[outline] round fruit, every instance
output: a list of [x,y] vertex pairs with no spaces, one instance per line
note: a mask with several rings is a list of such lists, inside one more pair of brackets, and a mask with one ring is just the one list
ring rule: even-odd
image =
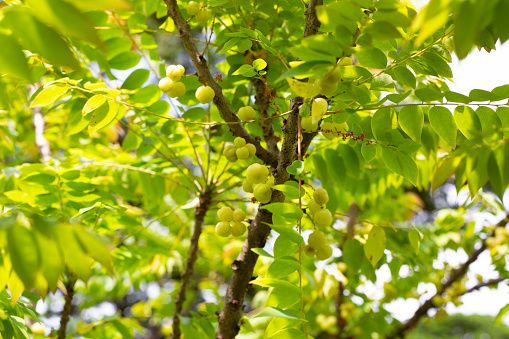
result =
[[190,1],[187,6],[186,9],[187,13],[190,15],[195,15],[199,12],[200,8],[200,4],[194,1]]
[[339,83],[330,81],[327,77],[320,82],[321,89],[319,93],[326,96],[330,96],[334,94],[336,91],[338,87],[338,84]]
[[320,188],[316,190],[315,190],[313,194],[314,201],[319,205],[324,205],[329,201],[329,197],[327,192],[324,188]]
[[232,162],[236,162],[238,159],[236,153],[236,147],[232,145],[227,145],[229,146],[226,146],[223,152],[223,154],[227,159],[228,161]]
[[216,225],[215,230],[216,234],[219,236],[224,237],[228,237],[232,232],[232,227],[231,227],[229,222],[220,222]]
[[204,9],[205,10],[200,11],[196,16],[197,21],[201,23],[205,23],[210,19],[211,15],[211,14],[208,10]]
[[331,246],[326,244],[327,245],[322,246],[317,249],[315,254],[317,259],[320,260],[325,260],[331,257],[333,252],[332,248]]
[[256,149],[255,145],[247,143],[246,146],[248,148],[250,156],[249,157],[249,158],[253,157],[256,153]]
[[240,222],[236,222],[232,224],[232,228],[231,232],[233,236],[240,236],[244,234],[246,230],[246,227],[244,223]]
[[313,100],[312,107],[311,111],[312,115],[321,118],[327,111],[328,105],[327,100],[326,100],[322,98],[317,98]]
[[344,133],[348,132],[349,127],[348,126],[346,122],[340,124],[334,123],[334,127],[335,131],[338,131]]
[[314,232],[309,235],[308,241],[308,245],[312,247],[313,249],[317,249],[325,245],[326,245],[326,238],[323,232],[316,230]]
[[316,203],[315,199],[311,199],[308,204],[307,206],[309,210],[310,215],[313,216],[319,210],[323,207]]
[[345,273],[347,271],[347,267],[346,263],[342,262],[338,262],[337,267],[337,268],[340,272]]
[[173,87],[167,92],[168,96],[173,98],[180,97],[184,95],[186,91],[186,87],[184,83],[178,82],[174,82],[173,85]]
[[236,153],[238,159],[244,160],[249,159],[250,155],[249,150],[247,147],[243,146],[239,148],[237,148]]
[[169,78],[167,77],[163,77],[159,82],[159,88],[164,92],[168,92],[172,89],[174,85],[173,81]]
[[314,257],[315,255],[315,249],[309,245],[305,245],[307,246],[304,246],[304,253],[309,257]]
[[246,142],[244,138],[240,137],[236,137],[234,140],[234,143],[235,147],[239,148],[245,146],[246,144]]
[[42,323],[35,323],[30,327],[33,334],[37,334],[44,335],[45,331],[45,325]]
[[166,76],[170,78],[172,81],[176,81],[180,80],[182,76],[185,72],[185,68],[181,65],[169,65],[166,70]]
[[274,177],[269,177],[265,183],[269,186],[274,186]]
[[244,106],[239,109],[238,114],[239,119],[244,121],[249,120],[253,120],[255,117],[256,113],[254,109],[250,106]]
[[338,136],[338,133],[335,128],[335,124],[330,122],[324,122],[321,127],[321,131],[323,136],[328,139],[331,139]]
[[316,226],[320,228],[327,227],[331,225],[332,221],[332,216],[331,212],[327,209],[323,209],[319,211],[318,211],[314,214],[314,218],[313,220]]
[[316,131],[318,128],[318,121],[314,123],[312,121],[312,117],[310,116],[301,119],[301,126],[303,130],[308,131]]
[[264,204],[268,203],[271,199],[272,193],[270,186],[266,184],[261,183],[256,185],[255,186],[253,192],[254,197],[261,203]]
[[228,222],[232,220],[233,218],[233,211],[230,207],[224,206],[217,211],[217,215],[220,221],[224,222]]
[[201,104],[206,104],[212,102],[212,101],[215,96],[215,92],[214,91],[211,87],[207,86],[200,86],[196,91],[195,95],[198,100]]
[[339,82],[341,79],[341,72],[339,67],[330,66],[328,69],[330,71],[325,75],[324,79],[327,79],[327,81],[335,83]]
[[344,57],[342,58],[338,61],[338,65],[341,66],[349,66],[353,64],[352,59],[348,57]]
[[246,172],[247,176],[247,179],[253,183],[254,184],[265,183],[267,180],[269,172],[268,168],[264,166],[257,163],[254,163],[248,167]]
[[233,219],[235,222],[239,222],[244,220],[246,216],[246,214],[243,210],[239,209],[235,209],[233,213]]
[[244,191],[248,193],[253,193],[253,183],[247,179],[243,181],[243,185],[242,186]]

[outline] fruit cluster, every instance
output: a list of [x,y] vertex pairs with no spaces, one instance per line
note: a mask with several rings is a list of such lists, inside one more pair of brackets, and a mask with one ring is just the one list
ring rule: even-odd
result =
[[245,139],[237,136],[234,140],[234,145],[229,145],[224,148],[223,154],[227,159],[229,161],[234,163],[238,160],[246,160],[252,158],[256,153],[256,147],[252,144],[246,143]]
[[243,183],[243,188],[245,192],[252,193],[258,202],[264,204],[268,203],[271,199],[272,195],[272,190],[271,188],[274,184],[274,178],[269,176],[269,172],[268,168],[264,166],[257,163],[254,163],[247,168],[247,179]]
[[211,15],[210,11],[207,10],[207,8],[202,8],[199,3],[194,1],[190,1],[186,7],[186,10],[189,15],[193,16],[195,15],[198,22],[202,23],[206,23],[210,19]]
[[328,107],[328,101],[322,98],[317,98],[313,99],[311,107],[311,116],[302,118],[301,122],[301,126],[303,130],[309,131],[313,131],[318,129],[318,123],[323,116],[324,116],[327,111]]
[[163,77],[159,82],[159,86],[162,91],[166,93],[170,97],[174,98],[179,97],[184,95],[186,91],[186,86],[182,82],[178,82],[182,76],[185,72],[185,68],[181,65],[169,65],[166,70],[166,77]]
[[250,106],[243,106],[245,107],[241,107],[238,111],[238,118],[243,121],[252,120],[255,118],[256,113],[254,109]]
[[218,219],[221,221],[215,226],[215,231],[217,235],[223,237],[227,237],[231,235],[236,236],[240,236],[244,234],[246,230],[246,226],[243,222],[246,216],[246,213],[240,209],[233,210],[229,207],[225,206],[219,209],[217,213]]
[[[332,214],[329,210],[325,208],[325,204],[330,200],[327,191],[323,188],[319,188],[314,191],[313,195],[313,199],[310,200],[307,206],[308,210],[308,215],[312,218],[314,225],[318,228],[324,228],[330,226],[332,222]],[[332,254],[332,247],[326,243],[326,239],[324,233],[316,229],[308,238],[308,244],[305,248],[305,253],[311,257],[315,256],[319,260],[324,260],[329,258]]]

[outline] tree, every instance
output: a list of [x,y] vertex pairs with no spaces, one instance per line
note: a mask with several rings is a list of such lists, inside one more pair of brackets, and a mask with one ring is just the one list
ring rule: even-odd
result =
[[[418,13],[410,1],[387,0],[301,1],[226,1],[187,2],[148,0],[51,0],[0,2],[0,89],[1,213],[0,326],[2,339],[49,335],[39,323],[34,306],[41,299],[50,303],[66,295],[53,337],[118,338],[148,337],[195,338],[340,338],[403,337],[434,309],[441,318],[446,303],[460,304],[462,295],[507,281],[506,262],[509,218],[501,201],[509,182],[509,85],[460,93],[449,91],[451,52],[464,59],[475,45],[488,51],[509,38],[506,1],[432,1]],[[385,306],[397,298],[420,300],[421,305],[406,323],[395,320]],[[470,264],[488,249],[499,278],[467,278]],[[431,193],[452,188],[469,192],[470,199],[462,206],[436,207]],[[445,248],[468,253],[468,260],[456,267],[434,265]],[[376,271],[390,270],[383,297],[374,299],[364,287],[377,280]],[[482,210],[500,220],[477,227],[472,214]],[[108,303],[116,312],[99,317],[85,310]],[[424,283],[433,292],[429,299],[417,293],[417,286]],[[509,310],[503,307],[499,319]]]

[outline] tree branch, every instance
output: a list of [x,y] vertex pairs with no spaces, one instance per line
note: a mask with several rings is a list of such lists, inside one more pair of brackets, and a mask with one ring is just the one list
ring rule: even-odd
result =
[[[487,247],[486,243],[486,239],[484,239],[480,248],[471,252],[467,261],[457,268],[453,270],[448,279],[437,289],[437,293],[432,297],[425,301],[423,305],[420,306],[412,317],[404,323],[399,326],[393,333],[388,335],[385,339],[399,338],[403,338],[406,332],[414,328],[422,317],[426,316],[429,309],[434,307],[432,300],[434,296],[441,296],[443,292],[466,273],[469,267]],[[505,226],[509,221],[509,212],[502,221],[501,221],[495,226],[500,227]]]
[[72,279],[65,285],[66,289],[65,294],[65,302],[63,310],[61,315],[60,326],[58,333],[57,339],[65,339],[68,321],[69,321],[72,309],[72,301],[75,293],[74,288],[75,281],[76,280]]
[[[215,81],[211,74],[206,60],[198,50],[194,42],[190,26],[183,17],[180,11],[176,0],[165,0],[168,10],[168,14],[173,20],[179,32],[181,40],[197,71],[200,82],[211,87],[215,91],[215,96],[213,100],[222,118],[227,122],[239,122],[238,117],[233,113],[226,100],[223,94],[222,89]],[[267,150],[247,132],[243,126],[239,124],[228,125],[232,133],[236,136],[244,138],[247,142],[256,145],[256,156],[266,164],[274,168],[277,164],[277,155]]]
[[212,193],[209,191],[205,191],[201,196],[200,194],[199,203],[195,210],[195,220],[193,233],[191,239],[191,243],[187,260],[187,264],[185,269],[181,276],[181,283],[175,302],[175,307],[173,317],[173,330],[171,336],[172,339],[179,339],[181,335],[180,326],[180,317],[186,297],[185,293],[188,288],[191,277],[194,271],[194,265],[197,259],[199,244],[199,238],[202,232],[202,227],[205,216],[211,204],[212,198]]
[[279,154],[279,150],[277,144],[277,139],[274,132],[274,126],[272,120],[266,118],[269,118],[270,114],[269,110],[270,106],[270,100],[266,92],[265,82],[260,79],[253,77],[251,81],[255,89],[255,93],[256,103],[259,113],[259,117],[264,120],[259,120],[259,124],[262,129],[263,135],[269,151],[275,154]]
[[495,285],[506,280],[509,280],[509,278],[505,278],[499,277],[501,278],[492,279],[482,283],[480,283],[471,288],[467,290],[463,293],[460,295],[463,295],[474,292],[474,291],[479,290],[483,287],[485,287]]
[[[216,338],[221,339],[234,339],[240,329],[239,324],[239,320],[242,314],[242,307],[245,295],[247,291],[249,283],[253,274],[254,267],[259,256],[251,250],[254,248],[263,248],[267,238],[270,233],[270,228],[267,224],[272,224],[272,214],[266,210],[259,208],[258,212],[253,222],[249,228],[248,234],[241,252],[236,260],[232,264],[233,273],[227,291],[223,308],[219,313],[219,326]],[[298,127],[299,111],[299,107],[302,102],[302,98],[293,98],[290,105],[291,111],[282,129],[284,137],[281,150],[278,161],[275,176],[275,184],[282,184],[288,180],[290,176],[286,169],[287,166],[297,159]],[[309,4],[306,13],[306,27],[304,36],[317,33],[320,24],[316,18],[316,13],[315,6],[322,4],[324,0],[312,0]],[[270,203],[279,202],[284,201],[284,195],[278,191],[273,191]],[[309,24],[308,22],[318,23],[318,27],[316,24]]]

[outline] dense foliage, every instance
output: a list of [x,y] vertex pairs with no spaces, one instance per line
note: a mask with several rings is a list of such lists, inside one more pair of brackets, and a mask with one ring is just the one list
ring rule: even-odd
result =
[[[272,1],[224,0],[192,1],[160,0],[8,0],[0,4],[0,338],[58,337],[105,338],[318,338],[403,338],[425,316],[446,317],[446,304],[460,305],[462,295],[507,281],[508,217],[502,198],[509,184],[509,85],[459,94],[449,90],[451,52],[464,59],[475,46],[489,51],[509,39],[508,2],[504,0],[433,0],[419,12],[409,0]],[[418,299],[421,306],[402,323],[392,316],[387,305],[402,299]],[[467,275],[470,264],[487,251],[491,257],[496,279]],[[456,190],[466,196],[459,205],[449,206],[439,198]],[[442,258],[447,249],[469,257],[456,267]],[[499,312],[498,322],[509,310],[508,305]]]

